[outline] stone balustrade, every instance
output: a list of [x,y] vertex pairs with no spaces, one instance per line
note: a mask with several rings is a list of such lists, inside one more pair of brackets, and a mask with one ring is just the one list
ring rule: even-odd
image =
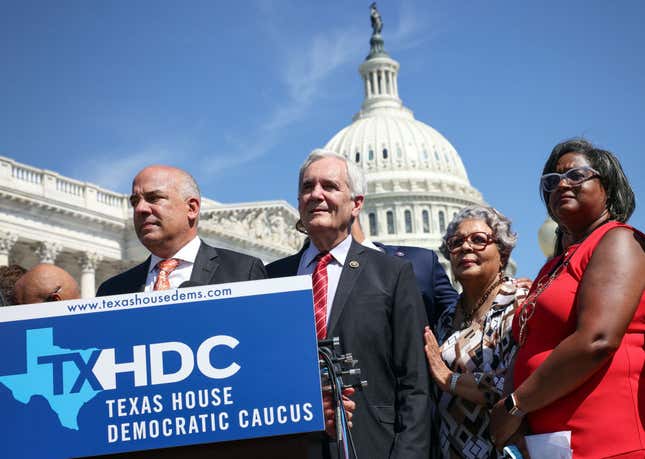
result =
[[30,195],[38,199],[44,198],[57,203],[63,207],[70,205],[83,208],[94,213],[102,214],[107,217],[122,219],[130,219],[130,214],[128,196],[101,188],[93,184],[65,177],[55,172],[26,165],[5,157],[0,156],[0,189],[11,190],[18,190],[23,194]]

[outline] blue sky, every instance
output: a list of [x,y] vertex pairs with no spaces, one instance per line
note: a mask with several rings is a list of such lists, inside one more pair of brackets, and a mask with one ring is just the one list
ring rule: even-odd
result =
[[[153,161],[172,164],[191,170],[207,197],[226,203],[284,199],[295,205],[297,168],[311,149],[322,146],[349,122],[362,103],[362,86],[357,69],[369,50],[369,1],[142,1],[0,1],[0,155],[126,193],[135,172]],[[534,276],[543,260],[535,236],[546,215],[538,194],[538,180],[544,160],[557,141],[581,135],[618,154],[637,195],[637,208],[631,223],[645,229],[642,133],[645,129],[645,1],[555,1],[536,2],[498,1],[379,1],[386,50],[400,62],[399,91],[404,102],[418,118],[441,132],[459,151],[473,185],[513,221],[520,240],[513,254],[521,275]]]

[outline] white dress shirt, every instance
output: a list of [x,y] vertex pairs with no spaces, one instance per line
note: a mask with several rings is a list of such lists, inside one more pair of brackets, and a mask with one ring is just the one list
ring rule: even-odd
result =
[[[349,234],[348,237],[330,251],[333,260],[327,265],[328,284],[327,295],[327,323],[329,320],[330,314],[342,270],[352,242],[352,238]],[[311,242],[301,257],[297,273],[299,275],[312,275],[317,264],[316,257],[321,251]]]
[[[171,272],[169,276],[170,288],[176,288],[184,282],[190,280],[194,264],[201,242],[200,237],[196,237],[181,248],[176,254],[168,258],[175,258],[181,261],[176,269]],[[144,291],[148,292],[153,290],[159,271],[157,264],[163,259],[151,253],[151,259],[145,287]]]

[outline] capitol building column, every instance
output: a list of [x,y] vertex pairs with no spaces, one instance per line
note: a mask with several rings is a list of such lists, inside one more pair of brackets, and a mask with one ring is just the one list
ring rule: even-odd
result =
[[54,242],[42,241],[38,246],[35,252],[39,259],[40,263],[54,264],[57,257],[62,250],[62,246],[59,244]]
[[78,260],[81,267],[81,298],[91,298],[95,297],[96,286],[95,277],[96,269],[102,258],[101,256],[94,252],[85,252]]
[[0,233],[0,266],[9,266],[9,255],[18,238],[16,234],[9,232]]

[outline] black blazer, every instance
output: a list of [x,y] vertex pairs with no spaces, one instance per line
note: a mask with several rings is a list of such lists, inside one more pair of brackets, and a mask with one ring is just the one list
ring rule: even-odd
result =
[[[213,247],[206,244],[202,241],[195,260],[190,280],[202,285],[216,284],[252,280],[263,279],[267,277],[263,263],[259,259],[232,251]],[[151,257],[148,257],[146,261],[103,282],[97,292],[96,296],[104,296],[140,292],[144,290]]]
[[[424,351],[423,329],[427,322],[423,304],[410,263],[365,247],[353,241],[342,271],[328,322],[327,335],[340,337],[343,352],[350,352],[358,359],[363,379],[368,380],[368,386],[354,396],[357,406],[354,416],[352,433],[360,458],[410,458],[427,459],[429,455],[429,437],[430,427],[428,370]],[[303,249],[298,254],[268,264],[267,269],[270,278],[296,275]]]

